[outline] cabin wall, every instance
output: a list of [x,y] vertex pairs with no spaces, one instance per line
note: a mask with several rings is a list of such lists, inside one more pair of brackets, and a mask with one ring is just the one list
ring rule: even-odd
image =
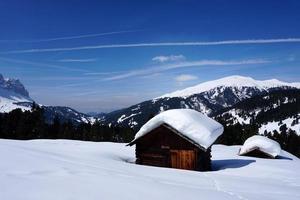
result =
[[191,143],[187,140],[179,136],[171,130],[163,126],[161,126],[139,139],[136,143],[136,163],[139,164],[156,166],[165,167],[171,167],[180,168],[196,170],[201,171],[206,171],[211,169],[211,159],[210,148],[205,152],[198,147]]
[[211,169],[211,148],[210,148],[205,152],[201,150],[196,153],[198,153],[197,158],[196,170],[199,171],[210,171]]

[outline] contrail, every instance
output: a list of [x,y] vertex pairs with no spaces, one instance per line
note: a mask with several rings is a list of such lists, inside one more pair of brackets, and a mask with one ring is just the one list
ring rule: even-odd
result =
[[48,38],[43,39],[29,40],[0,40],[0,42],[13,42],[30,43],[47,42],[53,41],[68,40],[76,39],[87,38],[102,36],[109,35],[120,34],[125,33],[136,32],[139,30],[128,30],[124,31],[120,31],[108,32],[102,33],[90,34],[82,35],[68,36],[64,37]]
[[222,41],[200,42],[179,42],[147,43],[143,43],[121,44],[100,45],[90,46],[86,46],[70,47],[56,48],[36,49],[16,50],[4,52],[1,52],[1,54],[9,54],[26,53],[49,52],[67,51],[90,50],[95,49],[118,48],[126,48],[149,47],[153,47],[176,46],[203,46],[226,45],[230,45],[253,44],[262,44],[285,43],[298,43],[300,42],[300,38],[285,38],[281,39],[264,39],[242,40],[226,40]]
[[57,61],[60,62],[80,62],[78,63],[93,62],[98,60],[95,58],[80,59],[75,59],[72,58],[68,59],[61,59]]
[[35,66],[41,68],[41,67],[52,68],[62,70],[76,71],[81,72],[89,72],[89,71],[81,69],[79,69],[71,68],[59,65],[50,64],[37,62],[29,61],[25,60],[13,59],[0,57],[0,61],[2,61],[7,62],[20,64],[27,65]]

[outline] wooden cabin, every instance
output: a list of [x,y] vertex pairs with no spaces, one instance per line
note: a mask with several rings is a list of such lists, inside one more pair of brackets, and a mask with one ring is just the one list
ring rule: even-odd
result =
[[240,149],[238,155],[245,156],[255,157],[262,158],[276,158],[280,155],[281,149],[280,144],[275,141],[263,136],[257,135],[256,135],[247,139],[243,145]]
[[176,109],[163,112],[153,118],[143,126],[137,134],[134,140],[127,145],[136,145],[136,164],[147,165],[162,167],[166,167],[190,170],[205,171],[211,170],[211,146],[218,136],[222,134],[223,130],[223,126],[215,121],[207,117],[196,111],[188,109]]

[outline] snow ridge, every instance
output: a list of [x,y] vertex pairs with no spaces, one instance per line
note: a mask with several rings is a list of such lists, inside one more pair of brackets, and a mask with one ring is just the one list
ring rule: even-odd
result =
[[246,87],[251,87],[256,88],[261,91],[277,87],[287,87],[300,88],[300,83],[298,82],[293,83],[289,83],[277,80],[278,79],[262,80],[256,80],[250,77],[247,77],[236,75],[232,76],[230,76],[215,80],[202,83],[195,86],[180,90],[170,93],[164,95],[156,98],[157,99],[161,98],[182,97],[188,97],[194,94],[197,94],[211,90],[215,88],[222,87],[232,87],[236,88],[240,90]]

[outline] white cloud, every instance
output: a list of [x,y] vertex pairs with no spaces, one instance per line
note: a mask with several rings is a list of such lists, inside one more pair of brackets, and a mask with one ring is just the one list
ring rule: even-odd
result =
[[113,80],[117,80],[138,76],[143,76],[157,73],[169,70],[180,68],[192,67],[203,66],[217,66],[238,65],[242,65],[259,64],[268,63],[271,61],[260,59],[256,59],[252,60],[244,60],[234,61],[210,60],[188,61],[176,63],[172,63],[164,64],[161,65],[139,70],[134,70],[123,73],[103,79],[109,81]]
[[262,44],[285,43],[300,43],[300,38],[282,38],[278,39],[258,39],[236,40],[229,40],[217,41],[205,42],[201,41],[197,42],[176,42],[154,43],[140,43],[124,44],[120,44],[98,45],[88,46],[66,47],[50,48],[40,49],[36,49],[14,50],[5,52],[1,52],[1,54],[20,53],[25,53],[48,52],[69,51],[88,50],[95,49],[118,48],[127,48],[148,47],[152,47],[175,46],[206,46],[227,45],[231,45],[254,44]]
[[175,78],[176,81],[178,82],[182,82],[194,80],[198,79],[198,77],[193,75],[187,74],[184,74],[180,75],[176,77]]
[[170,55],[168,56],[157,56],[153,58],[152,57],[152,61],[163,63],[166,62],[172,62],[185,60],[185,56],[181,55]]

